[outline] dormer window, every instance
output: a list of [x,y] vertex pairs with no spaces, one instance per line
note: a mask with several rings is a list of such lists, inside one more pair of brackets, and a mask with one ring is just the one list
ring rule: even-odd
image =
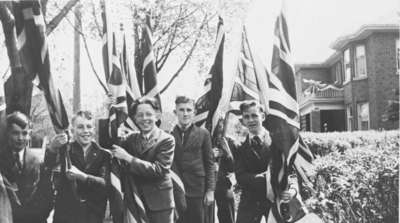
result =
[[367,76],[366,60],[365,45],[357,45],[355,49],[355,78],[357,79],[362,78]]

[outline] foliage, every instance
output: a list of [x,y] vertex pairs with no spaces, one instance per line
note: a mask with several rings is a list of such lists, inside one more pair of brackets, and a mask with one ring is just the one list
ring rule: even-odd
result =
[[[318,150],[316,141],[320,142],[320,150],[325,156],[316,159],[315,194],[305,193],[306,203],[309,208],[314,212],[318,214],[327,222],[364,222],[368,223],[391,222],[398,222],[398,200],[399,168],[398,163],[399,137],[399,133],[394,131],[384,132],[371,132],[337,133],[320,133],[306,134],[307,143],[313,142],[314,150]],[[346,149],[340,149],[346,143]],[[342,143],[338,143],[341,139]]]
[[400,133],[398,130],[386,131],[376,131],[372,130],[370,131],[341,132],[321,133],[303,132],[301,134],[305,142],[313,153],[318,156],[324,156],[332,152],[338,152],[342,153],[348,149],[355,148],[363,146],[372,145],[376,147],[381,147],[386,144],[390,142],[395,144],[395,143],[400,141]]

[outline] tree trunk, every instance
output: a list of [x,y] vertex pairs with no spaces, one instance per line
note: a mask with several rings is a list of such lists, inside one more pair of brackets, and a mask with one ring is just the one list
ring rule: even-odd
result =
[[80,33],[77,31],[81,30],[81,6],[79,3],[75,9],[75,26],[76,28],[74,34],[74,69],[73,90],[73,113],[75,113],[79,111],[81,106],[81,102],[80,83]]

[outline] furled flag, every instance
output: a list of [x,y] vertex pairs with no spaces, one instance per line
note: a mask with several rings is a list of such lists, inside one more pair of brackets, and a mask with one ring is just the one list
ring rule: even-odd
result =
[[146,22],[147,23],[143,24],[142,30],[141,49],[143,57],[143,61],[142,74],[144,84],[143,87],[144,90],[143,95],[145,97],[155,97],[158,102],[161,109],[160,95],[157,84],[157,72],[155,63],[155,59],[153,50],[152,33],[150,20],[150,16],[148,13],[146,16]]
[[102,38],[103,42],[102,51],[103,64],[105,79],[106,82],[108,83],[111,71],[110,72],[111,62],[109,57],[110,51],[109,43],[110,39],[109,36],[110,34],[108,28],[107,10],[105,2],[105,0],[104,0],[100,3],[102,3],[102,13],[101,13],[103,24],[103,31]]
[[116,51],[115,34],[113,34],[112,47],[112,59],[111,57],[112,65],[112,71],[108,81],[109,90],[113,97],[116,98],[116,103],[111,106],[109,114],[110,130],[109,128],[111,139],[118,139],[118,129],[122,123],[124,123],[128,116],[127,100],[126,93],[127,89],[121,69],[120,65],[121,65]]
[[205,93],[197,99],[196,104],[196,109],[197,113],[195,117],[195,123],[200,126],[204,123],[206,128],[211,132],[213,131],[216,124],[219,118],[216,112],[218,106],[222,95],[223,85],[223,57],[224,51],[225,33],[223,27],[223,19],[219,17],[216,42],[216,53],[213,64],[210,70],[209,75],[204,84],[205,88]]
[[[121,61],[121,68],[125,78],[126,86],[126,97],[128,108],[128,110],[131,104],[132,104],[141,97],[141,93],[139,88],[139,84],[137,79],[136,72],[132,64],[128,53],[125,35],[124,33],[123,38],[123,43],[121,55],[120,57]],[[127,128],[131,130],[133,129],[137,129],[132,121],[128,116],[124,124]]]
[[[46,29],[44,19],[42,14],[39,0],[34,0],[30,1],[19,1],[13,2],[13,8],[15,19],[17,38],[17,46],[23,69],[24,81],[30,80],[38,82],[38,87],[43,91],[47,103],[50,116],[54,127],[57,132],[59,132],[67,129],[69,124],[66,112],[60,92],[54,84],[51,73],[47,40],[45,31]],[[31,86],[27,91],[32,91]],[[25,100],[31,100],[31,98],[26,98]],[[7,89],[6,91],[6,98],[7,96]]]

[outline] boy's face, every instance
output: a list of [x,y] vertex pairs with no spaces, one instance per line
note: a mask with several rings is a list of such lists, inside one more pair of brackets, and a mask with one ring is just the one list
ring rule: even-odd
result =
[[30,130],[28,125],[24,128],[23,128],[16,124],[13,124],[9,127],[8,132],[8,144],[11,148],[13,151],[18,152],[27,147],[29,142],[30,136]]
[[187,126],[191,124],[193,120],[195,112],[194,105],[194,104],[190,102],[188,103],[181,103],[177,104],[174,112],[176,115],[177,116],[179,125],[183,126]]
[[148,133],[152,131],[156,125],[156,123],[159,117],[158,116],[157,112],[148,104],[139,104],[137,108],[134,118],[135,122],[142,133]]
[[265,114],[261,112],[257,106],[251,106],[246,110],[242,112],[242,122],[244,126],[248,128],[249,132],[253,134],[258,134],[259,131],[262,127],[262,123],[265,119]]
[[74,121],[72,124],[72,133],[74,138],[81,146],[85,146],[89,145],[92,141],[93,140],[95,127],[94,124],[94,119],[90,120],[80,116],[78,116]]

